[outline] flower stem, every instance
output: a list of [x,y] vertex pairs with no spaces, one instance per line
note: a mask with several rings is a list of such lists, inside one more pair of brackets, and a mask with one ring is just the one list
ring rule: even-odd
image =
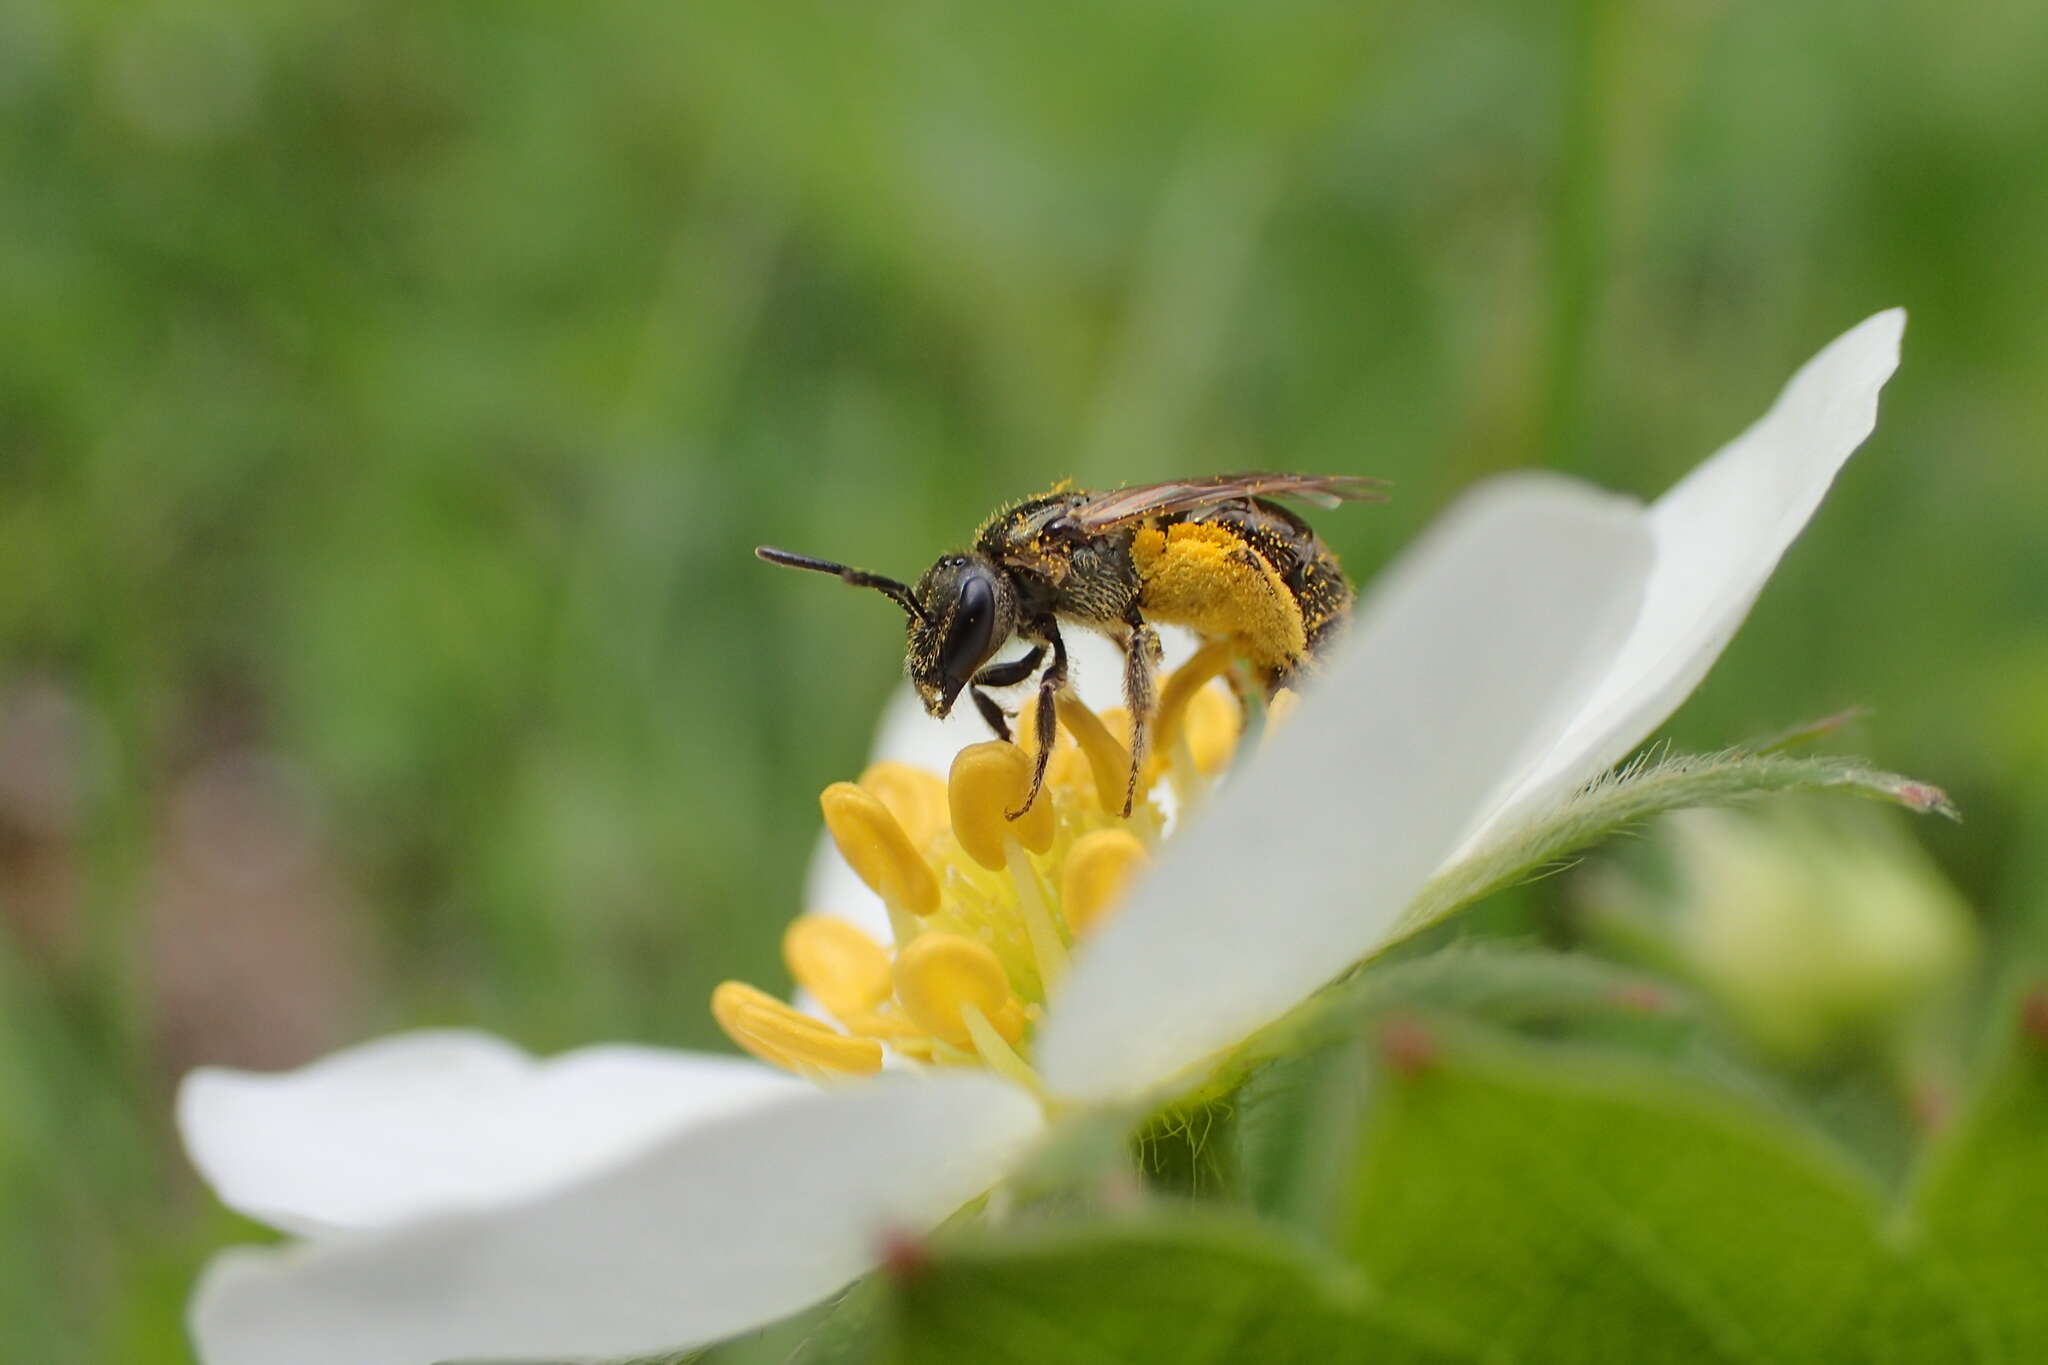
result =
[[1133,1139],[1134,1154],[1146,1184],[1157,1192],[1191,1198],[1213,1199],[1234,1197],[1240,1189],[1242,1168],[1236,1110],[1232,1096],[1215,1099],[1191,1101],[1159,1115]]

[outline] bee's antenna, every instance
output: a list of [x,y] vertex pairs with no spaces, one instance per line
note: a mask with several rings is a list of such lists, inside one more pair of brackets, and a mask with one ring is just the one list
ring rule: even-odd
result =
[[764,561],[782,566],[831,574],[852,586],[876,589],[896,602],[913,618],[922,621],[929,621],[928,615],[914,597],[910,588],[902,582],[837,563],[768,546],[760,546],[755,549],[756,556]]

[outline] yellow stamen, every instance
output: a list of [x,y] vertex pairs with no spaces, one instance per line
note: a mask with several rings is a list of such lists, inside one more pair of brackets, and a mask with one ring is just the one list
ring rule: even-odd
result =
[[1226,767],[1239,741],[1243,721],[1241,709],[1234,698],[1220,687],[1204,686],[1196,690],[1186,702],[1181,737],[1187,742],[1195,766],[1204,777],[1214,777]]
[[954,835],[968,855],[990,871],[1008,871],[1016,893],[1019,915],[1036,960],[1041,986],[1049,992],[1067,967],[1065,949],[1026,851],[1042,854],[1050,850],[1056,831],[1052,794],[1043,792],[1027,814],[1012,821],[1007,813],[1021,806],[1029,790],[1030,761],[1016,745],[995,741],[968,746],[955,756],[948,788]]
[[1005,841],[1005,851],[1012,882],[1016,892],[1019,916],[1022,921],[1036,961],[1042,991],[1049,995],[1063,979],[1068,964],[1065,944],[1052,918],[1036,871],[1019,843],[1013,838]]
[[715,1019],[735,1043],[759,1059],[803,1075],[872,1074],[881,1067],[882,1047],[874,1040],[849,1037],[745,983],[727,980],[714,990],[711,1005]]
[[976,1052],[985,1065],[1026,1090],[1043,1098],[1044,1092],[1038,1075],[1018,1054],[1010,1044],[1021,1029],[1021,1019],[1013,1029],[988,1019],[972,1002],[961,1005],[960,1014]]
[[854,1013],[841,1018],[841,1022],[849,1032],[862,1037],[872,1038],[903,1052],[916,1044],[929,1041],[916,1025],[899,1013]]
[[[877,797],[853,783],[836,782],[826,788],[819,799],[827,828],[848,865],[884,901],[894,920],[906,915],[923,917],[939,908],[939,890],[934,874],[912,844],[903,827]],[[904,936],[905,925],[897,923],[898,937]]]
[[1299,694],[1291,689],[1281,689],[1268,702],[1266,706],[1263,735],[1269,738],[1279,726],[1291,718],[1300,704]]
[[859,778],[858,785],[878,798],[903,828],[913,845],[922,851],[948,825],[948,800],[945,782],[930,771],[892,760],[880,760],[870,766]]
[[1042,792],[1028,812],[1013,820],[1008,814],[1022,807],[1030,788],[1031,761],[1017,745],[992,740],[963,748],[953,760],[948,788],[950,816],[954,833],[964,850],[984,867],[996,872],[1006,867],[1005,840],[1011,837],[1035,854],[1049,850],[1055,833],[1053,801]]
[[1101,719],[1075,696],[1063,693],[1057,699],[1058,716],[1064,729],[1072,734],[1087,760],[1102,810],[1112,814],[1121,813],[1131,760],[1128,749],[1120,743]]
[[999,960],[986,945],[962,935],[926,931],[900,950],[895,965],[896,996],[913,1021],[936,1039],[957,1048],[971,1047],[974,1039],[962,1013],[965,1006],[975,1007],[999,1031],[1009,1025],[1008,1042],[1021,1037],[1024,1016],[1011,995],[1008,979]]
[[1062,907],[1070,931],[1077,939],[1094,929],[1120,901],[1132,877],[1148,862],[1148,855],[1141,841],[1124,829],[1110,828],[1087,833],[1074,842],[1065,859],[1062,875]]
[[813,914],[793,921],[782,939],[783,960],[798,984],[811,992],[826,1009],[843,1022],[870,1012],[891,994],[892,982],[888,954],[874,939],[847,921],[828,915]]
[[1236,647],[1228,640],[1212,640],[1203,645],[1166,679],[1160,690],[1156,729],[1161,749],[1169,749],[1178,737],[1189,707],[1210,681],[1223,675],[1236,659]]

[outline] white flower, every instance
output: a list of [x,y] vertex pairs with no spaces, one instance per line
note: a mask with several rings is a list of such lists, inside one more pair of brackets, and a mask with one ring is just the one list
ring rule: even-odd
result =
[[[386,1039],[279,1077],[202,1070],[186,1082],[178,1117],[194,1161],[226,1203],[305,1239],[286,1248],[224,1252],[196,1293],[191,1324],[207,1365],[418,1365],[446,1359],[627,1355],[705,1343],[790,1313],[870,1269],[891,1232],[921,1233],[994,1184],[1031,1148],[1046,1123],[1040,1097],[989,1072],[948,1068],[813,1089],[749,1062],[640,1049],[594,1048],[537,1064],[489,1037],[441,1033]],[[1122,910],[1085,942],[1029,1044],[1037,1086],[1064,1105],[1166,1093],[1387,940],[1405,906],[1445,864],[1496,845],[1636,746],[1699,682],[1843,463],[1874,427],[1878,391],[1894,369],[1904,318],[1896,309],[1863,322],[1802,368],[1764,418],[1649,508],[1559,478],[1522,475],[1471,494],[1375,583],[1308,705],[1192,819]]]

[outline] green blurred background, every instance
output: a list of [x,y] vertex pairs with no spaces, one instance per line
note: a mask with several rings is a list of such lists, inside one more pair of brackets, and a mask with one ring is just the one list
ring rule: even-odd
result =
[[858,769],[872,716],[900,671],[899,621],[889,606],[751,560],[766,539],[909,576],[998,502],[1066,477],[1098,486],[1246,466],[1375,474],[1396,482],[1393,504],[1321,519],[1361,578],[1476,477],[1541,464],[1651,496],[1757,415],[1795,364],[1865,314],[1903,303],[1913,318],[1880,426],[1674,734],[1710,747],[1858,703],[1876,709],[1846,742],[1955,792],[1970,823],[1925,831],[1935,856],[2008,946],[2048,909],[2048,478],[2048,174],[2048,6],[1663,2],[1474,6],[842,3],[125,5],[0,0],[0,1329],[10,1361],[182,1361],[181,1299],[203,1257],[238,1230],[197,1190],[169,1136],[173,1079],[201,1061],[278,1066],[393,1026],[476,1023],[544,1051],[609,1036],[714,1045],[705,996],[726,975],[781,983],[773,944],[796,903],[821,785]]

